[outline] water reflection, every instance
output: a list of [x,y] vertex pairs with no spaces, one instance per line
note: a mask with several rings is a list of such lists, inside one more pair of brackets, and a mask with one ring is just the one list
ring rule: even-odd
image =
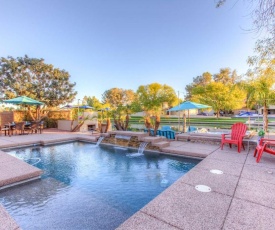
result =
[[5,190],[0,193],[0,199],[1,203],[5,204],[5,206],[8,210],[11,209],[14,214],[19,215],[24,215],[27,209],[33,209],[38,213],[43,211],[43,207],[59,193],[64,191],[67,186],[63,183],[52,178],[47,178],[47,179],[35,181],[19,186]]

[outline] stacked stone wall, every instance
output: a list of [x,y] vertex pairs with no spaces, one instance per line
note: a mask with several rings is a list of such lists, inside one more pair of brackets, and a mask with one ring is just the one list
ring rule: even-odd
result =
[[[137,148],[138,149],[140,145],[143,141],[137,136],[139,135],[135,136],[134,137],[133,132],[129,133],[131,136],[132,137],[128,140],[121,138],[116,138],[116,133],[115,135],[114,131],[109,134],[111,135],[106,135],[102,141],[101,143],[116,145],[124,147],[135,148]],[[160,151],[159,147],[155,146],[152,146],[151,143],[148,143],[145,150],[149,150]],[[124,136],[130,136],[130,135],[127,135],[127,131],[125,131],[124,134]],[[121,132],[118,133],[121,134]]]

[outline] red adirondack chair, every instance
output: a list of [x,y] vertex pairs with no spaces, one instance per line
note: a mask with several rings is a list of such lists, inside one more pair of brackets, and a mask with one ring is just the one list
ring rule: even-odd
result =
[[256,148],[254,152],[254,157],[258,156],[257,157],[256,161],[258,164],[263,154],[263,152],[269,153],[270,154],[275,155],[275,140],[270,139],[262,138]]
[[[247,128],[247,127],[245,124],[241,123],[235,123],[231,128],[231,134],[222,134],[221,145],[221,149],[223,149],[223,145],[226,143],[228,143],[231,149],[232,144],[233,144],[237,145],[239,154],[241,150],[241,146],[243,146],[244,151],[245,150],[243,142],[243,139],[245,135]],[[230,137],[227,137],[228,136]]]

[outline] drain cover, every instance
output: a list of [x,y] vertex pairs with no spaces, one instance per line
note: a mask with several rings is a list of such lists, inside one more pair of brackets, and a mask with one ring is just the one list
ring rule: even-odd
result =
[[213,169],[209,171],[212,173],[215,174],[223,174],[223,171],[217,169]]
[[211,192],[211,188],[205,185],[197,185],[195,186],[196,190],[197,190],[201,192]]

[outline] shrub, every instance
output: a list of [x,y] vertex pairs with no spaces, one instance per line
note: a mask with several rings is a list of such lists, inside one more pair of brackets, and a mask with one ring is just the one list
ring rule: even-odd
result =
[[57,128],[57,120],[56,120],[52,118],[48,118],[48,117],[44,119],[44,128]]

